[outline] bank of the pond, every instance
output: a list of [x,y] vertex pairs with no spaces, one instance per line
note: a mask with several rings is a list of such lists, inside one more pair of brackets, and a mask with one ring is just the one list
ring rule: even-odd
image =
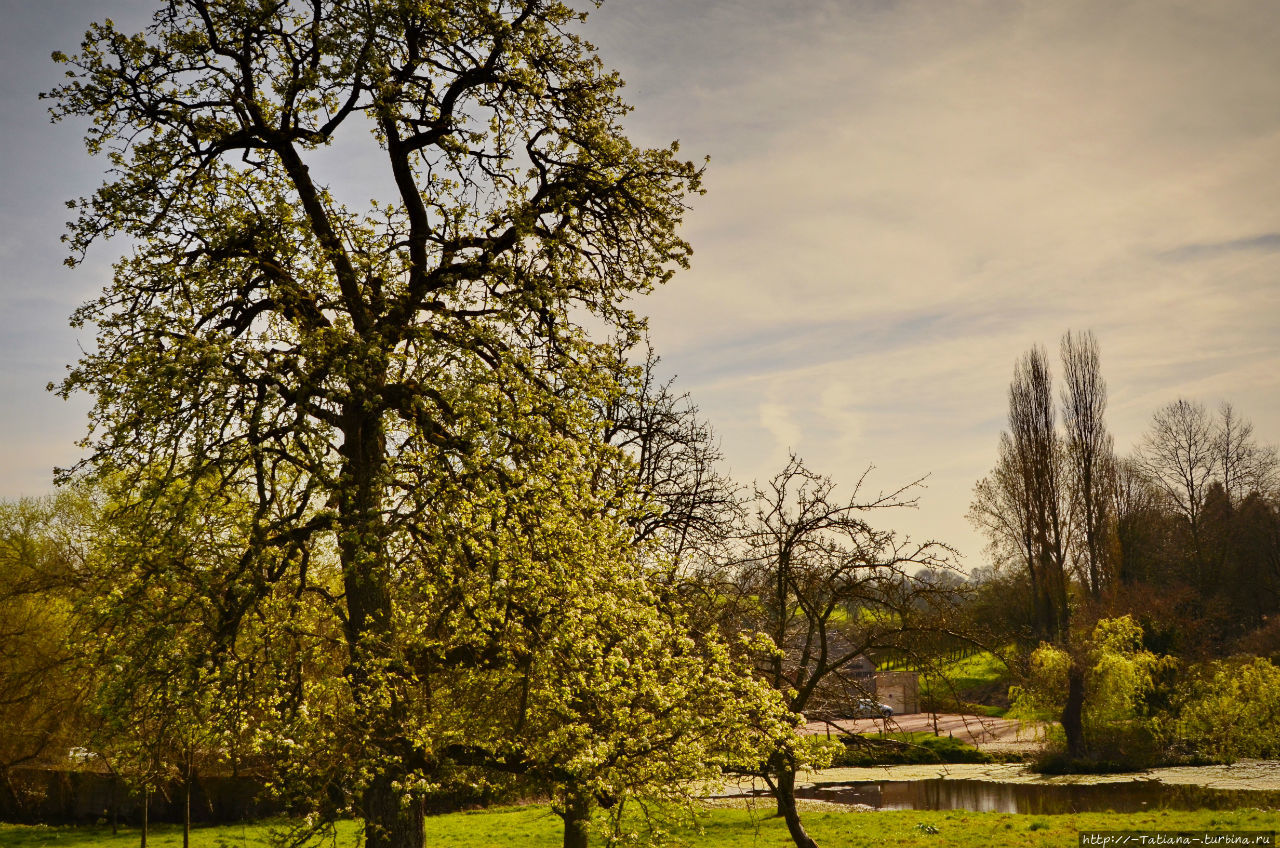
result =
[[[855,812],[856,808],[806,803],[805,825],[820,845],[853,848],[892,845],[902,848],[986,848],[1045,848],[1077,844],[1078,833],[1091,830],[1194,831],[1208,832],[1280,830],[1280,813],[1246,810],[1223,812],[1194,811],[1188,812],[1162,811],[1137,814],[1087,814],[1038,816],[961,812]],[[542,805],[433,816],[427,820],[427,845],[448,848],[559,848],[562,836],[560,820]],[[667,844],[684,848],[785,848],[791,843],[783,821],[772,816],[768,803],[740,798],[719,800],[698,810],[697,825],[674,825]],[[90,848],[95,845],[122,848],[138,845],[138,831],[130,829],[113,836],[108,828],[41,827],[0,825],[0,848]],[[269,848],[269,828],[263,824],[197,828],[193,833],[192,848]],[[152,830],[148,848],[177,848],[181,843],[181,829],[166,825]],[[345,822],[336,841],[322,843],[335,848],[354,848],[358,843],[358,825]],[[643,834],[643,821],[636,818],[635,833]]]
[[933,764],[829,769],[804,775],[803,782],[813,784],[850,783],[889,780],[897,781],[939,779],[991,781],[1009,783],[1068,784],[1089,785],[1147,780],[1176,785],[1194,785],[1212,789],[1280,791],[1280,760],[1247,760],[1228,765],[1156,768],[1138,772],[1100,775],[1044,775],[1033,773],[1026,764]]
[[[1159,769],[1128,774],[1047,776],[1031,772],[1024,764],[956,764],[884,766],[861,768],[836,768],[807,773],[797,782],[797,797],[879,810],[952,810],[1047,815],[1104,812],[1126,813],[1153,810],[1230,810],[1246,808],[1280,809],[1280,761],[1251,761],[1228,766]],[[759,782],[744,781],[723,786],[719,797],[750,796],[764,797],[769,794]]]

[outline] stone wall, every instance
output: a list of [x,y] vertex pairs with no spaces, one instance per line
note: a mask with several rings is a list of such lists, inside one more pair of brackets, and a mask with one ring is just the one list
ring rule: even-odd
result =
[[893,708],[895,715],[919,713],[919,694],[918,673],[913,671],[904,671],[900,672],[876,672],[875,677],[876,700]]

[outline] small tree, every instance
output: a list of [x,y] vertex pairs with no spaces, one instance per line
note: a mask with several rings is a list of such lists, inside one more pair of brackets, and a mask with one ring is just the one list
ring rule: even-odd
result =
[[65,491],[53,497],[0,502],[0,727],[0,790],[10,793],[13,802],[19,802],[9,778],[10,768],[39,763],[62,763],[70,747],[84,745],[87,728],[83,708],[86,674],[67,645],[70,628],[70,591],[79,579],[84,552],[78,535],[86,520],[86,502],[81,492]]
[[1280,484],[1280,459],[1274,446],[1257,443],[1252,423],[1238,413],[1230,403],[1223,402],[1219,407],[1214,448],[1221,482],[1231,504],[1237,506],[1253,493],[1274,497]]
[[[874,528],[866,517],[875,512],[909,507],[915,503],[909,492],[919,483],[860,500],[865,473],[847,499],[836,497],[834,482],[811,471],[794,455],[784,468],[755,494],[754,515],[745,533],[746,553],[736,565],[734,615],[773,641],[774,649],[756,656],[757,673],[784,697],[788,709],[799,719],[808,709],[830,714],[859,693],[851,674],[856,661],[878,650],[909,647],[914,633],[947,628],[948,620],[939,613],[950,608],[953,591],[940,581],[923,578],[913,569],[950,568],[951,548],[934,540],[915,544],[891,531]],[[816,752],[793,739],[785,739],[771,751],[764,771],[794,842],[801,848],[816,847],[800,820],[795,797],[795,776],[806,760]]]
[[539,672],[531,679],[530,710],[512,731],[512,744],[522,747],[532,775],[552,790],[553,806],[565,822],[564,848],[586,848],[592,808],[614,809],[613,825],[619,825],[623,806],[630,801],[685,802],[697,786],[722,779],[725,771],[758,762],[767,751],[791,736],[793,722],[777,693],[753,677],[716,634],[691,634],[682,616],[644,588],[644,580],[635,580],[631,592],[613,591],[577,595],[573,610],[563,610]]
[[1264,658],[1242,658],[1214,663],[1186,681],[1182,693],[1179,719],[1169,730],[1175,741],[1187,745],[1193,753],[1220,761],[1232,761],[1242,758],[1273,759],[1280,755],[1280,668]]
[[1145,436],[1136,458],[1147,477],[1165,496],[1166,501],[1180,518],[1188,542],[1190,581],[1204,592],[1212,591],[1212,579],[1206,567],[1202,520],[1206,495],[1217,469],[1216,435],[1211,417],[1203,405],[1182,398],[1159,409],[1153,416],[1151,428]]
[[1142,648],[1142,629],[1128,616],[1099,620],[1088,638],[1069,649],[1045,643],[1031,655],[1030,675],[1026,685],[1013,688],[1013,714],[1021,717],[1051,720],[1060,714],[1070,696],[1070,675],[1082,669],[1084,695],[1081,719],[1082,746],[1068,749],[1069,756],[1143,763],[1154,756],[1153,741],[1156,727],[1146,709],[1145,698],[1154,688],[1156,675],[1170,662]]

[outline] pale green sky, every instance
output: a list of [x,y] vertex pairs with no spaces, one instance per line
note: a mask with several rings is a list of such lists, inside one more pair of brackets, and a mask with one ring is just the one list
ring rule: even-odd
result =
[[[816,469],[850,482],[874,462],[873,486],[887,487],[931,473],[920,509],[898,523],[915,534],[950,540],[979,565],[982,546],[963,519],[971,486],[992,465],[1014,359],[1033,342],[1055,349],[1063,330],[1093,328],[1100,341],[1111,394],[1110,423],[1121,451],[1135,443],[1155,407],[1182,395],[1212,404],[1230,399],[1268,442],[1280,441],[1280,7],[1271,2],[1043,2],[838,2],[834,0],[615,0],[591,15],[587,34],[627,80],[635,140],[660,145],[678,137],[689,157],[711,156],[707,196],[696,200],[685,231],[695,248],[694,267],[647,301],[656,348],[720,433],[730,470],[744,481],[771,474],[794,448]],[[49,125],[34,95],[57,81],[49,52],[74,49],[85,24],[97,16],[142,23],[148,3],[131,0],[0,0],[0,398],[0,497],[45,492],[51,466],[72,461],[88,403],[65,404],[42,391],[77,354],[77,335],[66,327],[66,314],[100,285],[112,255],[102,248],[74,273],[59,267],[62,201],[96,187],[100,166],[82,155],[74,127]],[[352,161],[333,182],[356,186],[377,164]]]

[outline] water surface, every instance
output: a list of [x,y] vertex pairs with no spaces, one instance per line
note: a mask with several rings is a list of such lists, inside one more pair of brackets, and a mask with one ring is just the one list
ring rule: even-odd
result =
[[966,810],[984,812],[1047,814],[1086,812],[1137,812],[1155,809],[1196,810],[1222,810],[1244,808],[1280,809],[1280,792],[1212,789],[1193,785],[1174,785],[1151,781],[1115,782],[1095,785],[1006,783],[958,779],[925,779],[921,780],[861,782],[815,785],[797,789],[797,797],[890,810]]

